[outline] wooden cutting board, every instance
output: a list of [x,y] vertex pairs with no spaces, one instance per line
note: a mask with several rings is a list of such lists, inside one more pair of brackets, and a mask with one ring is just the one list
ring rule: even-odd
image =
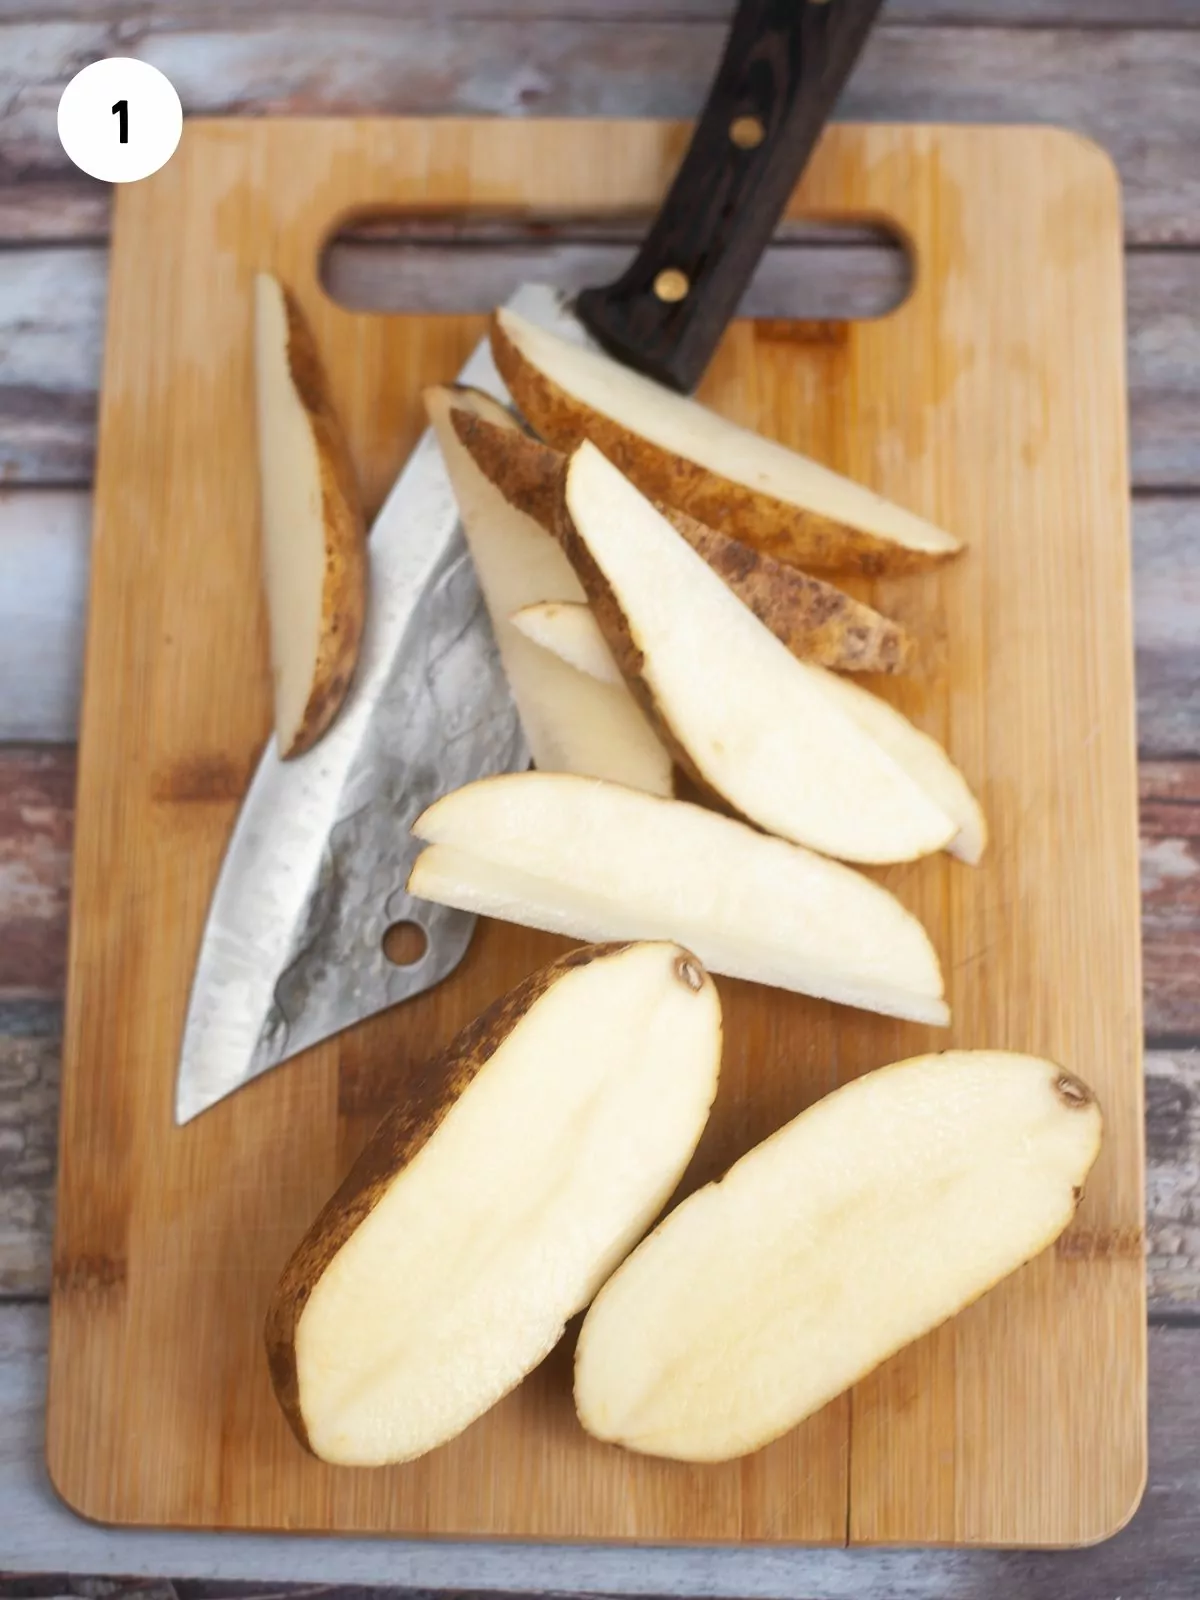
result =
[[686,131],[652,122],[286,121],[192,122],[168,167],[117,195],[82,732],[53,1308],[48,1454],[53,1482],[70,1505],[101,1521],[212,1527],[687,1541],[1079,1543],[1103,1538],[1128,1517],[1144,1484],[1146,1424],[1141,1033],[1121,227],[1114,169],[1088,142],[1052,129],[838,128],[827,134],[791,214],[885,219],[912,243],[916,290],[893,316],[849,326],[741,322],[729,332],[704,388],[711,403],[885,492],[965,537],[968,555],[935,574],[876,584],[868,593],[923,641],[918,673],[887,692],[948,746],[984,799],[994,842],[979,870],[939,857],[886,874],[940,949],[956,1020],[948,1035],[723,980],[728,1039],[720,1099],[687,1184],[708,1178],[814,1099],[861,1071],[943,1044],[1029,1049],[1057,1058],[1096,1087],[1106,1112],[1106,1145],[1075,1223],[1052,1251],[784,1439],[739,1463],[691,1467],[638,1458],[587,1440],[570,1405],[570,1338],[523,1387],[451,1445],[404,1469],[331,1470],[301,1454],[271,1398],[260,1333],[270,1287],[289,1252],[413,1067],[561,942],[498,924],[481,926],[463,968],[443,986],[268,1075],[182,1130],[172,1126],[173,1082],[189,985],[219,861],[269,722],[267,650],[260,592],[251,367],[251,275],[267,267],[293,284],[314,323],[372,507],[377,505],[421,428],[420,386],[453,375],[482,330],[479,317],[351,316],[326,300],[315,275],[322,239],[355,211],[481,208],[545,213],[653,209],[679,157]]

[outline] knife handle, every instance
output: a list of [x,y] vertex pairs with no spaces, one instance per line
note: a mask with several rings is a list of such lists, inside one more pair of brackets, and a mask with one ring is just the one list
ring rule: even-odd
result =
[[635,260],[614,284],[582,290],[576,302],[578,316],[600,344],[621,361],[684,393],[698,383],[749,281],[839,93],[851,70],[882,0],[741,0],[713,86],[670,190]]

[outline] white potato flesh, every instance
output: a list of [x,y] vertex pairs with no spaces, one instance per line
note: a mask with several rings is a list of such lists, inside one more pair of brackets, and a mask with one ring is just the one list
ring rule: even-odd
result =
[[949,1019],[938,958],[923,927],[889,892],[849,868],[689,803],[656,799],[613,785],[564,776],[529,773],[482,780],[439,800],[418,819],[412,832],[431,846],[419,856],[409,877],[408,892],[446,905],[588,940],[639,938],[673,939],[693,950],[710,970],[914,1021],[943,1026]]
[[557,1343],[568,1319],[584,1305],[658,1214],[682,1175],[703,1130],[716,1089],[721,1049],[720,1008],[714,985],[690,961],[690,983],[678,971],[687,954],[674,945],[649,943],[601,956],[560,976],[518,1022],[320,1277],[298,1323],[296,1353],[301,1408],[314,1453],[336,1464],[371,1465],[410,1459],[453,1437],[515,1386]]
[[624,681],[600,628],[586,603],[551,602],[547,601],[525,607],[513,614],[512,622],[527,638],[580,672],[601,682],[623,685]]
[[[584,601],[583,589],[556,541],[528,516],[511,505],[478,468],[456,434],[450,416],[451,405],[482,404],[448,389],[427,390],[426,409],[445,459],[475,569],[493,625],[502,662],[535,764],[541,769],[605,778],[664,796],[673,791],[673,763],[624,684],[601,683],[582,675],[531,641],[513,623],[511,614],[534,601]],[[501,421],[507,416],[497,402],[494,409]]]
[[641,659],[641,675],[668,727],[706,783],[747,818],[778,836],[845,860],[876,863],[914,859],[944,847],[959,829],[896,760],[827,689],[825,671],[797,659],[747,608],[658,511],[595,447],[586,441],[570,459],[565,496],[572,523],[612,593]]
[[633,1254],[600,1293],[584,1323],[577,1351],[575,1389],[579,1417],[592,1434],[642,1452],[693,1461],[725,1460],[758,1449],[816,1411],[898,1350],[948,1318],[1050,1244],[1069,1222],[1101,1141],[1101,1115],[1089,1091],[1050,1062],[1014,1053],[958,1051],[906,1061],[870,1074],[820,1102],[739,1161],[722,1180],[687,1198]]
[[255,281],[255,372],[264,565],[275,697],[275,720],[278,749],[283,756],[291,751],[304,719],[315,679],[322,634],[322,605],[326,560],[326,537],[319,456],[310,418],[295,388],[288,359],[289,331],[282,285],[270,275],[259,273]]
[[[987,844],[987,827],[983,812],[963,776],[937,741],[922,731],[882,698],[826,669],[816,668],[824,688],[892,757],[957,826],[959,830],[946,847],[950,853],[971,864],[977,864]],[[599,626],[586,604],[546,602],[526,607],[514,614],[513,623],[529,638],[580,671],[607,683],[624,681]]]
[[732,423],[696,401],[670,391],[595,350],[568,341],[503,308],[495,313],[503,331],[530,363],[573,398],[662,449],[740,485],[917,552],[952,553],[960,548],[959,541],[924,519],[856,483],[766,437]]
[[986,820],[981,807],[962,774],[939,743],[884,700],[862,686],[826,669],[814,667],[823,689],[898,763],[923,791],[958,827],[945,849],[970,865],[977,864],[985,851],[988,835]]

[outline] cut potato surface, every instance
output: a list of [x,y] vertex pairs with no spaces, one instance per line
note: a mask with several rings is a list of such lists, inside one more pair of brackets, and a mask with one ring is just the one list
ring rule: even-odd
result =
[[[845,672],[895,673],[907,666],[912,645],[904,628],[830,584],[789,566],[702,523],[686,513],[659,502],[657,507],[683,538],[768,629],[798,657]],[[558,537],[567,457],[516,428],[510,417],[504,426],[483,410],[462,405],[452,411],[456,432],[481,471],[513,505]]]
[[584,443],[571,459],[567,473],[562,534],[566,550],[616,661],[673,755],[705,787],[754,823],[778,836],[848,861],[879,863],[914,859],[946,846],[960,829],[903,767],[827,689],[826,673],[794,657],[748,610],[637,489],[592,445]]
[[985,851],[989,832],[984,814],[961,771],[956,767],[940,744],[887,702],[859,685],[826,671],[820,675],[820,687],[855,720],[957,826],[957,832],[944,848],[967,864],[977,864]]
[[411,1459],[455,1436],[515,1386],[556,1344],[568,1319],[583,1306],[654,1219],[681,1177],[703,1130],[717,1086],[722,1023],[716,989],[695,958],[672,943],[576,951],[525,982],[464,1031],[382,1124],[285,1269],[267,1317],[267,1347],[276,1392],[299,1440],[327,1462],[372,1466]]
[[534,761],[539,768],[605,778],[664,796],[673,792],[673,763],[623,683],[603,683],[578,673],[524,636],[511,620],[513,613],[533,601],[584,601],[583,589],[558,544],[531,518],[507,502],[476,466],[449,421],[454,408],[485,417],[493,427],[520,435],[519,426],[500,404],[479,391],[437,387],[425,391],[426,410],[444,456],[470,551],[494,629],[501,659]]
[[688,946],[713,971],[920,1022],[943,1026],[949,1018],[938,959],[922,926],[890,893],[852,870],[698,806],[654,798],[612,785],[564,776],[528,773],[481,780],[440,799],[415,822],[412,832],[430,845],[418,858],[409,877],[408,892],[443,904],[582,939],[666,938]]
[[522,608],[513,615],[512,622],[527,638],[577,670],[601,682],[624,684],[624,679],[597,623],[586,603],[544,602]]
[[[939,744],[883,700],[860,686],[825,673],[824,686],[930,797],[960,828],[945,848],[969,864],[978,864],[987,843],[987,828],[983,812],[962,775]],[[524,608],[513,616],[514,625],[531,640],[578,670],[602,682],[623,683],[620,670],[587,604],[548,602]]]
[[293,757],[310,748],[330,724],[347,694],[357,660],[365,614],[367,561],[363,512],[348,446],[332,406],[315,342],[295,300],[274,277],[260,272],[255,281],[255,369],[264,571],[271,641],[277,747],[281,758]]
[[722,1179],[686,1199],[630,1257],[600,1293],[584,1322],[576,1355],[575,1396],[580,1419],[591,1434],[634,1450],[690,1461],[725,1460],[758,1449],[825,1405],[905,1345],[937,1326],[1052,1243],[1070,1222],[1101,1141],[1101,1114],[1090,1089],[1049,1061],[1005,1052],[956,1051],[903,1062],[863,1077],[820,1102],[745,1156]]
[[560,450],[573,450],[586,438],[597,444],[650,498],[661,500],[754,547],[802,566],[870,572],[908,570],[955,554],[961,543],[929,522],[778,443],[727,421],[698,402],[671,392],[595,350],[571,343],[504,308],[494,314],[490,336],[495,362],[518,407],[538,432]]

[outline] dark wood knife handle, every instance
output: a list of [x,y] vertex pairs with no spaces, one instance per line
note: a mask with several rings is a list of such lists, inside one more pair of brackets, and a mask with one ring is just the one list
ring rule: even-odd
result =
[[604,348],[625,363],[680,391],[689,391],[698,382],[740,300],[858,54],[882,0],[740,0],[717,75],[687,151],[659,213],[633,263],[613,285],[582,290],[577,301],[578,316]]

